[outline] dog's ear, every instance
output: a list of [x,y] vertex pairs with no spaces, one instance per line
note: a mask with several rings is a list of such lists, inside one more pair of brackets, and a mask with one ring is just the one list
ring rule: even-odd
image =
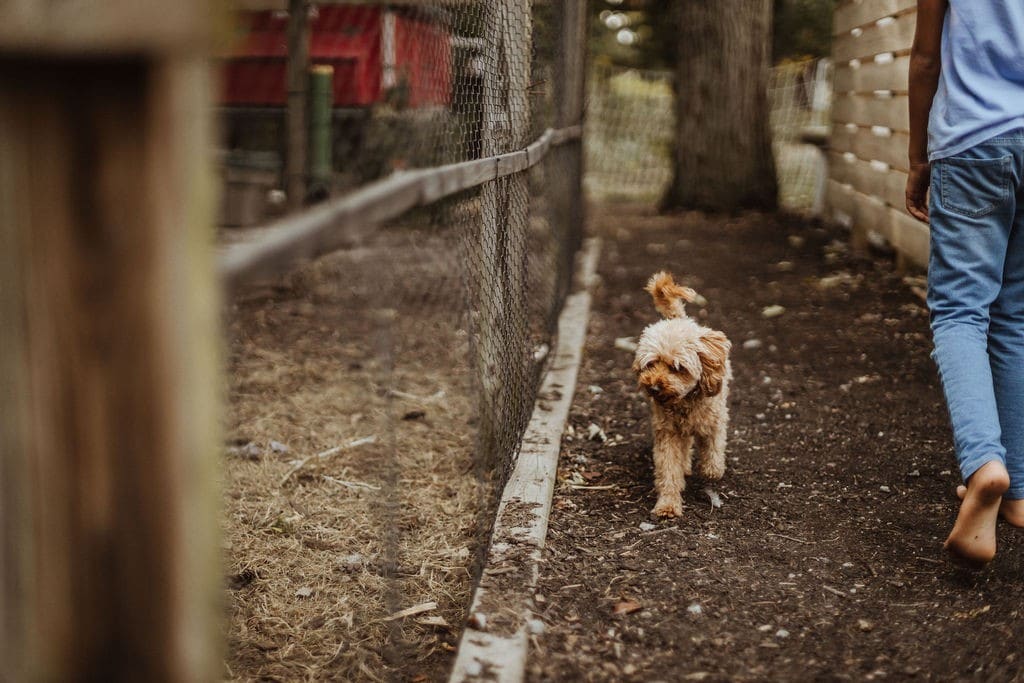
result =
[[700,337],[700,348],[697,353],[702,367],[699,382],[701,392],[707,396],[715,396],[721,391],[725,376],[726,361],[731,347],[731,343],[723,332],[717,331],[711,331]]
[[632,371],[638,374],[642,371],[645,366],[645,363],[643,363],[641,358],[638,354],[634,359],[632,366]]

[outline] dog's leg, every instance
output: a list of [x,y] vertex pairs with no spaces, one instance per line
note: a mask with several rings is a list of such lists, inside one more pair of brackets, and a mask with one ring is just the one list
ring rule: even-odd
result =
[[726,461],[725,457],[728,422],[722,419],[714,425],[710,434],[703,434],[699,435],[697,444],[699,453],[699,459],[698,464],[699,472],[705,479],[716,480],[721,479],[724,475],[726,467]]
[[663,517],[675,517],[682,515],[682,506],[681,493],[685,486],[684,472],[692,442],[691,436],[681,437],[675,428],[670,417],[664,414],[659,407],[655,406],[653,418],[654,432],[654,450],[653,455],[655,475],[655,490],[659,498],[651,514]]

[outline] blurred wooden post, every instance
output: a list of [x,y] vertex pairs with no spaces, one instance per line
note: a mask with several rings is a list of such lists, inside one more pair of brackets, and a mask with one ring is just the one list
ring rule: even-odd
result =
[[[586,77],[587,27],[587,0],[565,0],[557,5],[560,12],[559,23],[561,34],[554,75],[556,100],[555,128],[564,128],[583,124]],[[582,136],[565,144],[556,149],[550,166],[554,171],[549,177],[555,225],[568,239],[562,240],[566,247],[565,258],[571,259],[582,243],[585,204],[583,188],[583,155]],[[566,268],[564,272],[571,272],[571,268]]]
[[294,210],[303,207],[307,192],[306,180],[307,174],[307,96],[309,73],[309,25],[307,13],[307,0],[288,0],[288,13],[287,47],[288,53],[287,72],[287,115],[286,190],[289,207]]
[[[503,457],[501,440],[515,409],[516,393],[524,384],[527,333],[526,294],[529,191],[527,173],[517,173],[483,185],[480,190],[481,224],[476,247],[480,262],[475,264],[474,305],[479,312],[479,338],[477,344],[477,370],[483,395],[481,402],[481,449],[490,457]],[[483,114],[482,157],[494,156],[524,149],[528,143],[531,118],[529,88],[531,74],[532,28],[530,0],[496,0],[481,6],[487,14],[485,24],[486,57],[489,61],[484,73],[482,107]]]
[[69,4],[13,0],[0,5],[0,326],[0,681],[204,681],[219,678],[221,574],[217,538],[218,306],[211,248],[212,199],[209,54],[213,21],[206,0],[86,0]]

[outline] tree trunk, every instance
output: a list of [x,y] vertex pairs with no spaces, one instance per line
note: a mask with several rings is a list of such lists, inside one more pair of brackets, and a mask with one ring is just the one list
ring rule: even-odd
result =
[[674,18],[678,28],[676,85],[677,139],[673,156],[674,175],[672,183],[662,201],[662,209],[689,208],[719,211],[728,211],[748,208],[770,210],[777,208],[777,184],[771,143],[767,83],[771,45],[771,0],[717,0],[713,2],[688,0],[678,3]]

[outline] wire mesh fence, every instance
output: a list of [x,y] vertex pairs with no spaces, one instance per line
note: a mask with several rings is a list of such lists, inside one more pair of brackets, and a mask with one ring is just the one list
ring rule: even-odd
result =
[[[222,56],[221,153],[225,197],[221,236],[227,253],[269,239],[266,229],[238,229],[284,213],[294,199],[291,91],[304,91],[305,149],[303,203],[327,198],[322,210],[396,186],[422,169],[490,159],[491,177],[436,201],[420,201],[441,179],[415,185],[419,199],[393,201],[425,205],[387,220],[316,261],[234,289],[229,318],[229,400],[225,530],[232,587],[228,678],[440,678],[455,646],[495,506],[534,403],[562,302],[571,287],[573,259],[581,239],[578,133],[565,132],[578,123],[583,56],[566,52],[570,3],[440,1],[303,5],[304,22],[280,8],[252,7],[238,14],[235,40]],[[309,57],[303,79],[288,73],[289,32],[306,31]],[[371,196],[373,210],[355,214],[346,226],[373,212],[397,213]]]
[[[660,200],[672,178],[671,151],[674,143],[675,113],[672,85],[674,73],[666,71],[654,71],[604,66],[593,70],[588,81],[587,126],[585,141],[587,172],[585,183],[588,194],[596,200],[625,200],[651,203]],[[768,80],[773,145],[780,190],[780,205],[788,210],[807,211],[813,209],[824,172],[824,159],[817,147],[802,140],[807,129],[826,125],[831,102],[831,76],[828,60],[809,60],[773,67]]]

